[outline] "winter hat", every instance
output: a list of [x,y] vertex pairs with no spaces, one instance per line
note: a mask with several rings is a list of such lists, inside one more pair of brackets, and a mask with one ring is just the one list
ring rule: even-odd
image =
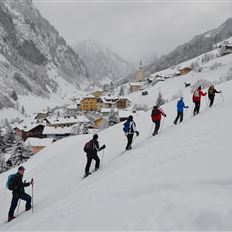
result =
[[202,90],[200,89],[203,87],[199,86],[198,90]]
[[184,98],[185,97],[180,97],[180,100],[183,100]]
[[133,116],[131,115],[127,118],[131,121],[133,120]]
[[18,171],[23,170],[27,170],[22,166],[21,165],[18,169]]
[[93,137],[93,139],[97,140],[98,138],[98,134],[94,134]]

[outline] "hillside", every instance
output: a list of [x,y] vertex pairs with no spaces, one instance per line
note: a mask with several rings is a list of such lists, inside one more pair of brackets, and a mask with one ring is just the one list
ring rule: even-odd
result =
[[[145,75],[148,76],[153,73],[166,69],[170,67],[178,65],[180,63],[184,62],[208,52],[214,50],[214,45],[218,43],[231,37],[232,35],[232,18],[229,18],[217,28],[213,29],[201,34],[194,37],[189,41],[183,44],[181,44],[173,50],[157,59],[144,67]],[[128,82],[135,78],[135,73],[131,73],[131,74],[119,81],[119,84]]]
[[75,90],[79,89],[81,83],[84,84],[88,78],[87,70],[81,59],[78,56],[59,34],[56,30],[47,20],[43,18],[39,12],[34,6],[31,0],[15,0],[9,1],[5,0],[0,2],[0,91],[0,109],[7,107],[16,108],[23,105],[24,101],[17,100],[18,102],[11,98],[11,94],[14,89],[18,96],[27,97],[26,99],[30,99],[30,97],[36,97],[38,102],[45,100],[48,102],[50,98],[61,100],[67,95],[73,95]]
[[[84,143],[90,139],[91,135],[71,137],[57,142],[48,147],[25,163],[26,171],[26,180],[34,176],[35,182],[35,208],[34,213],[28,212],[21,215],[9,224],[5,224],[11,195],[9,191],[2,187],[0,193],[2,201],[0,214],[1,230],[52,230],[232,230],[231,215],[231,187],[230,182],[232,177],[230,147],[232,125],[231,120],[231,113],[232,99],[231,95],[232,80],[215,87],[223,92],[225,102],[217,95],[214,107],[206,110],[206,103],[203,99],[200,115],[193,118],[191,114],[192,106],[185,114],[185,119],[183,123],[177,126],[173,126],[173,120],[176,114],[175,110],[176,100],[170,102],[162,107],[168,116],[163,124],[160,134],[156,137],[149,137],[149,132],[151,128],[150,112],[138,112],[135,118],[140,135],[135,141],[134,149],[128,152],[124,152],[126,140],[123,134],[121,123],[99,133],[100,143],[106,145],[103,168],[99,171],[86,179],[82,179],[86,159],[82,149]],[[4,186],[7,176],[15,170],[0,175],[0,186]],[[188,88],[184,95],[187,104],[191,105],[191,92]],[[173,84],[172,91],[178,90]],[[22,205],[19,212],[23,212]],[[30,192],[30,188],[26,191]]]
[[131,73],[134,69],[132,65],[114,52],[103,46],[99,43],[95,41],[91,40],[87,40],[78,43],[73,46],[74,49],[86,65],[89,75],[90,79],[91,79],[97,83],[109,83],[127,75]]

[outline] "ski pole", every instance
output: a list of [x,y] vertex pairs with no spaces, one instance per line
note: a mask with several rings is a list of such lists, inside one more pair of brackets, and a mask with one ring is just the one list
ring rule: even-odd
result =
[[34,209],[33,205],[34,207],[34,201],[33,203],[34,199],[34,188],[33,190],[34,181],[32,177],[31,181],[32,189],[32,214],[34,210],[33,207]]
[[131,144],[133,144],[135,140],[138,136],[136,134]]
[[165,119],[165,116],[161,124],[160,131],[162,129]]
[[101,169],[102,169],[104,157],[104,148],[102,154]]
[[221,91],[221,97],[224,104],[224,98],[222,93]]
[[21,200],[20,198],[18,203],[17,210],[17,216],[19,211]]
[[208,109],[208,98],[204,98],[206,99],[206,109]]

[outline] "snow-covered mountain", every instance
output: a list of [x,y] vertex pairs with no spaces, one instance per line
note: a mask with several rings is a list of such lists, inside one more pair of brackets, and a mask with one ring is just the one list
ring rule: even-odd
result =
[[215,44],[224,40],[232,36],[232,18],[229,18],[223,23],[218,27],[215,29],[210,30],[202,34],[196,36],[191,40],[179,46],[169,53],[161,57],[161,58],[147,66],[146,70],[150,72],[151,73],[162,70],[169,67],[190,59],[212,50],[213,50],[214,43]]
[[[61,99],[66,94],[74,92],[80,84],[85,82],[88,76],[86,67],[78,56],[59,34],[56,30],[47,20],[43,18],[39,12],[34,6],[31,0],[4,0],[0,2],[0,109],[4,107],[16,107],[17,103],[10,97],[13,90],[20,96],[31,96],[49,99],[52,95]],[[64,89],[69,86],[69,91]]]
[[[151,74],[179,64],[180,63],[191,59],[213,50],[214,49],[214,45],[218,43],[231,37],[232,35],[232,18],[229,18],[217,28],[196,36],[191,40],[185,43],[180,45],[168,54],[164,55],[157,59],[150,60],[150,63],[145,63],[146,65],[144,68],[145,75],[148,76]],[[135,72],[120,80],[119,84],[123,83],[128,82],[135,78],[136,73]],[[150,49],[153,50],[153,48]],[[155,53],[154,56],[155,58]]]
[[89,74],[89,78],[97,82],[102,81],[102,83],[107,82],[113,81],[126,76],[134,70],[134,68],[132,65],[117,54],[109,49],[100,44],[100,43],[90,39],[80,42],[73,46],[74,49],[86,65]]

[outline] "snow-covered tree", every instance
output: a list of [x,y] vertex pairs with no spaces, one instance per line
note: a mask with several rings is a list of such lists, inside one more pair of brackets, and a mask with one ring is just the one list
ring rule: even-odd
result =
[[111,126],[112,126],[118,123],[119,121],[119,120],[118,116],[113,107],[112,106],[111,111],[108,117],[108,125]]
[[32,151],[30,147],[25,145],[25,144],[21,138],[17,137],[17,138],[12,150],[12,153],[9,159],[11,162],[13,167],[20,165],[20,164],[25,162],[33,155]]
[[160,106],[161,105],[165,104],[166,102],[166,101],[163,97],[161,92],[159,92],[158,95],[156,102],[156,104]]
[[81,134],[81,125],[79,124],[77,124],[73,126],[72,129],[73,134],[77,135]]
[[21,111],[22,114],[25,115],[25,110],[24,106],[22,106]]
[[149,107],[145,104],[137,104],[137,103],[133,106],[133,110],[135,111],[139,110],[140,111],[148,111],[149,109]]
[[119,96],[124,96],[124,89],[122,84],[120,88]]
[[5,154],[0,151],[0,173],[2,173],[8,170],[8,168],[5,161],[4,155]]
[[9,123],[8,120],[5,121],[6,125],[6,133],[4,137],[6,146],[9,147],[13,146],[12,145],[15,141],[16,140],[15,133],[13,130],[13,129]]
[[13,90],[11,94],[11,98],[15,101],[19,100],[18,99],[18,97],[15,91]]
[[89,134],[89,129],[87,124],[84,124],[83,127],[83,134]]

